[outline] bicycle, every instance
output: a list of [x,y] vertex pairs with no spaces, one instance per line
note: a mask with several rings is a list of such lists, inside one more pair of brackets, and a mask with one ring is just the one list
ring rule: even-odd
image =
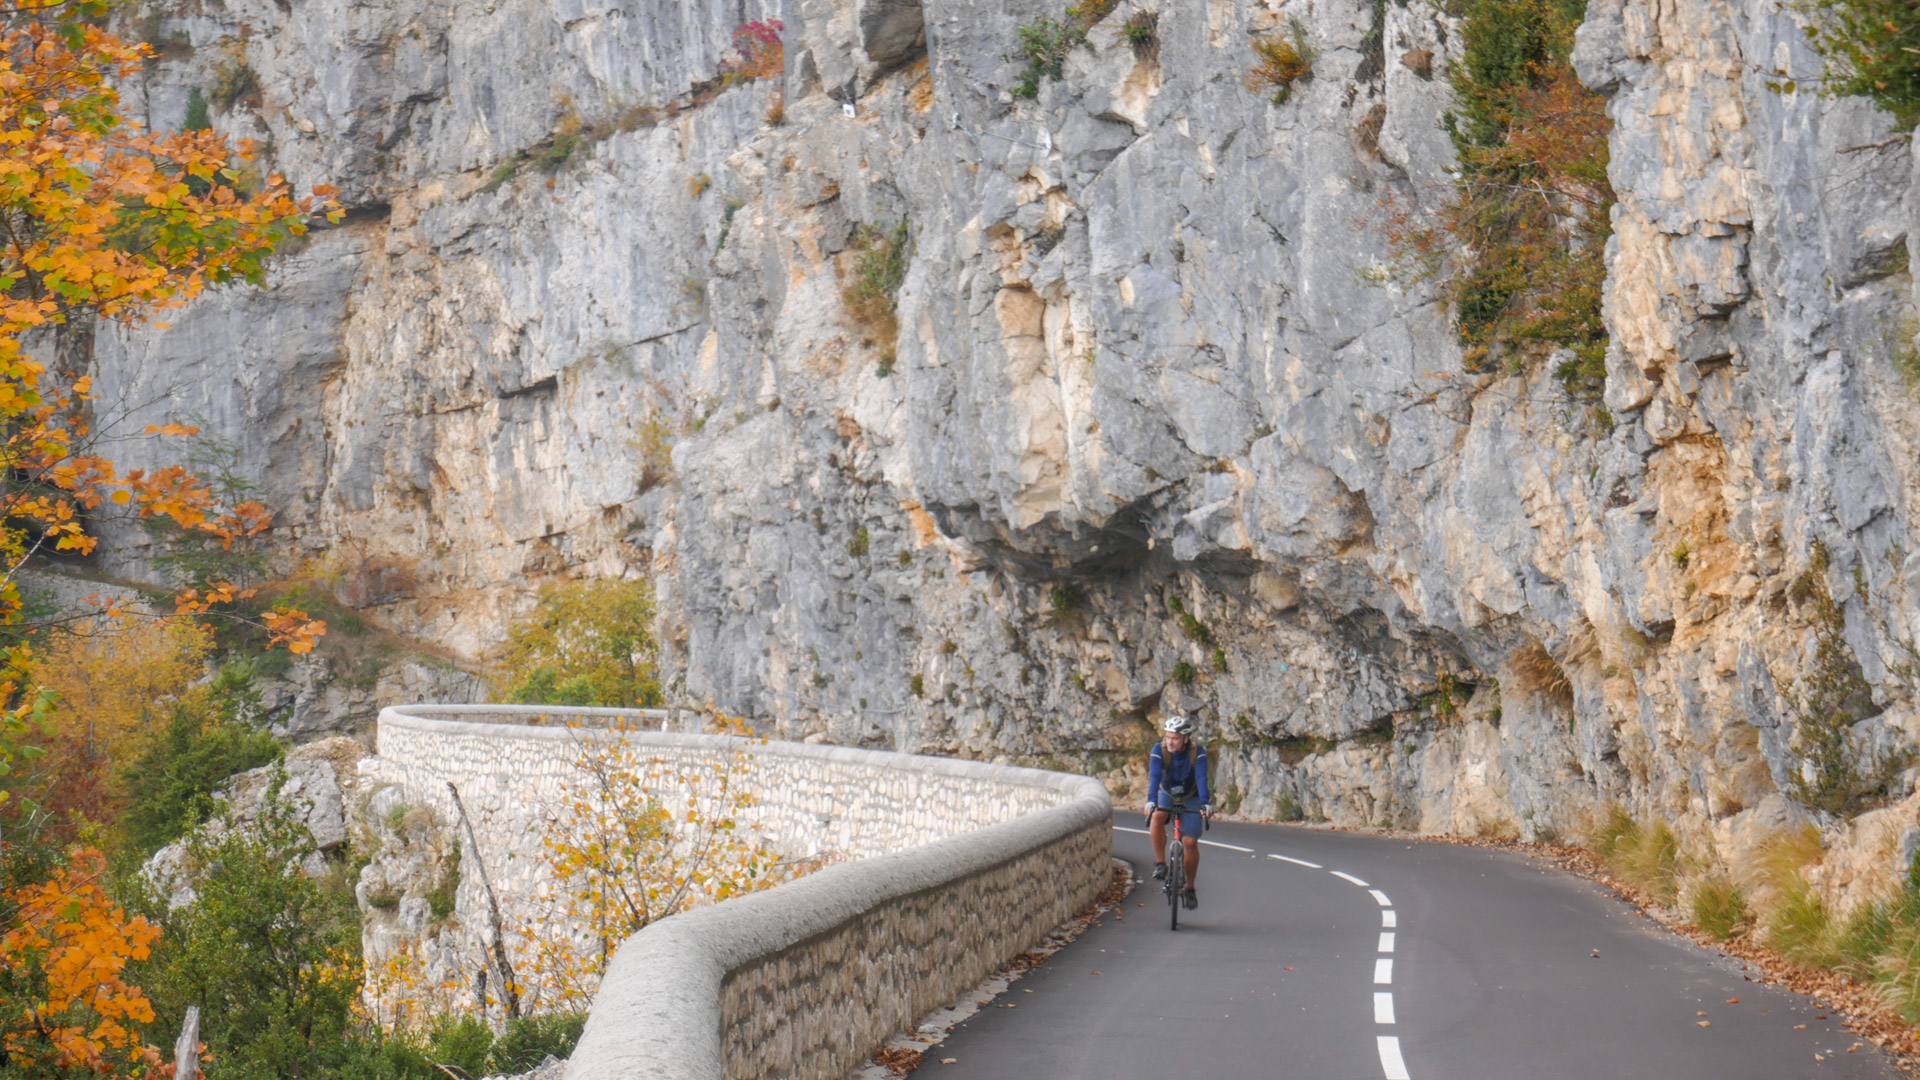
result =
[[[1170,818],[1167,847],[1165,857],[1167,870],[1163,885],[1170,909],[1171,930],[1177,931],[1182,900],[1186,882],[1186,870],[1181,825],[1186,809],[1184,801],[1156,808],[1168,812]],[[1210,822],[1203,813],[1203,831],[1210,827]],[[1152,822],[1152,815],[1148,814],[1149,829]]]

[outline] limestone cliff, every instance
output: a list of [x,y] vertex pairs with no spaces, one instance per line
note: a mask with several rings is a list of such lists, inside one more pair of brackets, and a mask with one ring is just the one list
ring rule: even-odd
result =
[[[1120,2],[1031,101],[1012,98],[1018,27],[1058,12],[1049,0],[458,0],[456,4],[231,1],[149,14],[164,53],[137,94],[152,125],[180,125],[192,88],[254,82],[212,117],[221,129],[262,139],[295,184],[338,183],[348,221],[284,257],[269,291],[208,296],[162,330],[102,332],[92,352],[102,391],[145,412],[204,415],[277,508],[288,559],[325,557],[344,598],[382,625],[477,659],[541,582],[563,576],[654,576],[672,694],[744,714],[779,735],[1046,763],[1106,774],[1124,792],[1158,710],[1200,710],[1239,813],[1533,836],[1572,830],[1608,801],[1667,818],[1728,857],[1795,817],[1822,738],[1892,803],[1858,847],[1861,880],[1880,880],[1909,849],[1920,544],[1913,537],[1920,409],[1891,362],[1910,340],[1919,209],[1912,144],[1866,102],[1769,88],[1819,67],[1792,13],[1762,0],[1592,0],[1574,59],[1584,82],[1610,96],[1613,212],[1604,411],[1570,398],[1550,376],[1467,377],[1447,311],[1429,287],[1381,283],[1380,201],[1443,198],[1455,152],[1441,127],[1459,26],[1440,6],[1360,0],[1185,0],[1162,4],[1149,48],[1122,40],[1139,0]],[[841,308],[864,225],[910,233],[897,344],[872,340]],[[1318,56],[1285,105],[1245,88],[1254,36],[1299,20]],[[785,82],[715,83],[736,25],[775,16],[786,23]],[[1871,697],[1844,732],[1806,732],[1795,693],[1823,664]],[[108,560],[138,572],[142,537],[121,536]]]

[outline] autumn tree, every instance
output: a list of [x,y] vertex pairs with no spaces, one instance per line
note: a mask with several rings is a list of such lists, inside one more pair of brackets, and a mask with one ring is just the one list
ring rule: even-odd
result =
[[120,771],[176,702],[204,675],[213,636],[197,619],[172,619],[156,627],[123,619],[105,618],[73,624],[66,631],[47,640],[28,666],[27,679],[38,707],[31,737],[42,752],[13,784],[51,812],[56,822],[79,818],[98,823],[112,822],[127,800],[126,779]]
[[612,951],[627,937],[655,921],[697,904],[710,903],[787,881],[811,864],[783,862],[742,820],[755,804],[744,773],[751,759],[744,745],[703,763],[648,754],[623,726],[606,735],[575,733],[571,776],[542,838],[548,880],[538,901],[518,928],[524,943],[516,966],[529,985],[519,988],[523,997],[547,1009],[583,1009],[590,1005]]
[[493,682],[501,700],[519,703],[614,707],[651,707],[661,702],[660,688],[653,662],[654,646],[651,629],[654,611],[652,584],[645,580],[624,581],[580,581],[551,586],[542,591],[532,613],[514,623],[495,657]]
[[160,1063],[156,1053],[141,1039],[140,1027],[156,1018],[145,993],[123,979],[128,963],[146,959],[161,931],[143,916],[130,916],[109,898],[101,883],[107,861],[98,851],[82,849],[43,881],[18,884],[0,894],[0,1073],[10,1077],[141,1076]]
[[[101,452],[88,376],[51,371],[42,356],[61,332],[105,320],[142,323],[194,298],[211,284],[262,282],[273,250],[306,230],[316,210],[338,221],[339,211],[325,188],[298,199],[278,175],[247,191],[239,171],[251,147],[232,145],[212,130],[148,133],[125,118],[116,87],[135,79],[152,50],[145,44],[123,42],[89,21],[106,13],[104,1],[29,3],[0,15],[0,467],[8,481],[0,496],[0,626],[15,629],[0,682],[0,695],[16,709],[0,736],[0,774],[16,758],[22,725],[22,670],[31,657],[31,640],[17,634],[24,613],[18,574],[31,556],[47,551],[89,554],[97,543],[85,528],[86,518],[113,512],[160,519],[227,544],[262,534],[271,519],[258,502],[224,502],[210,485],[183,467],[123,471]],[[259,616],[275,643],[306,652],[325,625],[285,608]],[[219,581],[179,595],[179,612],[203,612],[242,598],[246,591]],[[193,429],[172,425],[147,430],[152,437],[189,435]]]
[[[151,51],[147,45],[125,43],[73,16],[96,12],[62,5],[58,20],[31,10],[16,12],[0,34],[0,320],[0,463],[11,481],[0,497],[0,619],[11,621],[21,609],[16,572],[29,555],[48,550],[89,554],[97,542],[85,531],[84,518],[116,507],[142,518],[160,517],[228,543],[264,532],[271,516],[259,503],[223,504],[209,484],[182,467],[122,471],[100,452],[88,405],[93,396],[89,377],[54,374],[33,350],[63,329],[101,320],[144,322],[199,295],[210,284],[263,282],[269,257],[280,244],[304,232],[316,207],[312,197],[296,199],[278,175],[243,195],[237,169],[250,146],[233,146],[212,130],[146,133],[123,117],[116,85],[135,78]],[[308,644],[315,629],[294,612],[277,612],[268,621],[292,645]],[[160,427],[146,433],[157,436],[192,434],[190,427]],[[183,601],[190,607],[208,602],[204,591]],[[324,200],[320,208],[336,218],[340,211]]]

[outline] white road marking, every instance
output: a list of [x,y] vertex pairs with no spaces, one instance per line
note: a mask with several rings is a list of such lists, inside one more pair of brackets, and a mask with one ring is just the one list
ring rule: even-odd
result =
[[[1225,843],[1205,840],[1200,840],[1199,843],[1212,846],[1234,850],[1246,853],[1253,853],[1253,849]],[[1150,835],[1148,830],[1116,826],[1112,826],[1117,831],[1143,835]]]
[[[1366,888],[1380,907],[1383,931],[1379,937],[1378,952],[1391,953],[1395,951],[1396,934],[1390,931],[1397,926],[1397,915],[1388,896],[1381,890],[1373,888],[1366,881],[1345,872],[1334,870],[1330,874],[1359,887]],[[1411,1080],[1396,1036],[1379,1036],[1377,1040],[1378,1050],[1386,1080]],[[1391,991],[1377,991],[1374,995],[1374,1014],[1376,1024],[1395,1024],[1396,1020]],[[1376,959],[1374,981],[1375,985],[1391,985],[1393,965],[1392,957],[1383,956]],[[1269,858],[1313,869],[1325,869],[1321,864],[1270,852]],[[1252,854],[1254,849],[1216,841],[1200,840],[1202,844]],[[1150,835],[1149,831],[1115,825],[1114,830],[1141,835]]]
[[1410,1080],[1409,1075],[1400,1050],[1399,1041],[1396,1036],[1380,1036],[1377,1041],[1380,1056],[1386,1080]]

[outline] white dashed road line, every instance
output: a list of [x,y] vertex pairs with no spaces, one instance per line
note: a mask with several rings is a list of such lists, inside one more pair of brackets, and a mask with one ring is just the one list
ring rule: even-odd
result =
[[[1200,844],[1233,850],[1245,853],[1253,854],[1254,849],[1236,845],[1202,839],[1198,841]],[[1150,835],[1148,830],[1129,828],[1116,825],[1112,827],[1117,831],[1143,835]]]
[[[1397,915],[1387,894],[1359,878],[1342,871],[1330,870],[1330,874],[1356,886],[1366,889],[1381,909],[1381,927],[1377,951],[1382,954],[1395,953]],[[1396,1036],[1377,1036],[1377,1046],[1385,1080],[1411,1080]],[[1374,1018],[1377,1025],[1394,1025],[1396,1021],[1392,991],[1375,991],[1374,996]],[[1373,984],[1384,986],[1392,984],[1393,958],[1384,955],[1376,958]],[[1268,853],[1268,858],[1311,869],[1327,869],[1320,864],[1276,853]],[[1216,841],[1200,840],[1202,844],[1253,854],[1254,849]],[[1117,831],[1149,836],[1148,830],[1116,826]]]
[[1378,1041],[1378,1048],[1386,1080],[1411,1080],[1401,1053],[1397,1036],[1379,1036]]
[[[1392,954],[1396,949],[1397,915],[1387,894],[1359,878],[1342,871],[1330,870],[1331,875],[1367,890],[1381,909],[1381,931],[1378,938],[1377,953]],[[1385,1080],[1410,1080],[1397,1036],[1377,1036],[1377,1045]],[[1396,1020],[1392,991],[1375,991],[1374,996],[1374,1018],[1377,1025],[1394,1025]],[[1376,957],[1373,982],[1379,986],[1392,985],[1394,962],[1390,954]],[[1270,854],[1270,858],[1317,869],[1324,869],[1315,864],[1278,854]]]

